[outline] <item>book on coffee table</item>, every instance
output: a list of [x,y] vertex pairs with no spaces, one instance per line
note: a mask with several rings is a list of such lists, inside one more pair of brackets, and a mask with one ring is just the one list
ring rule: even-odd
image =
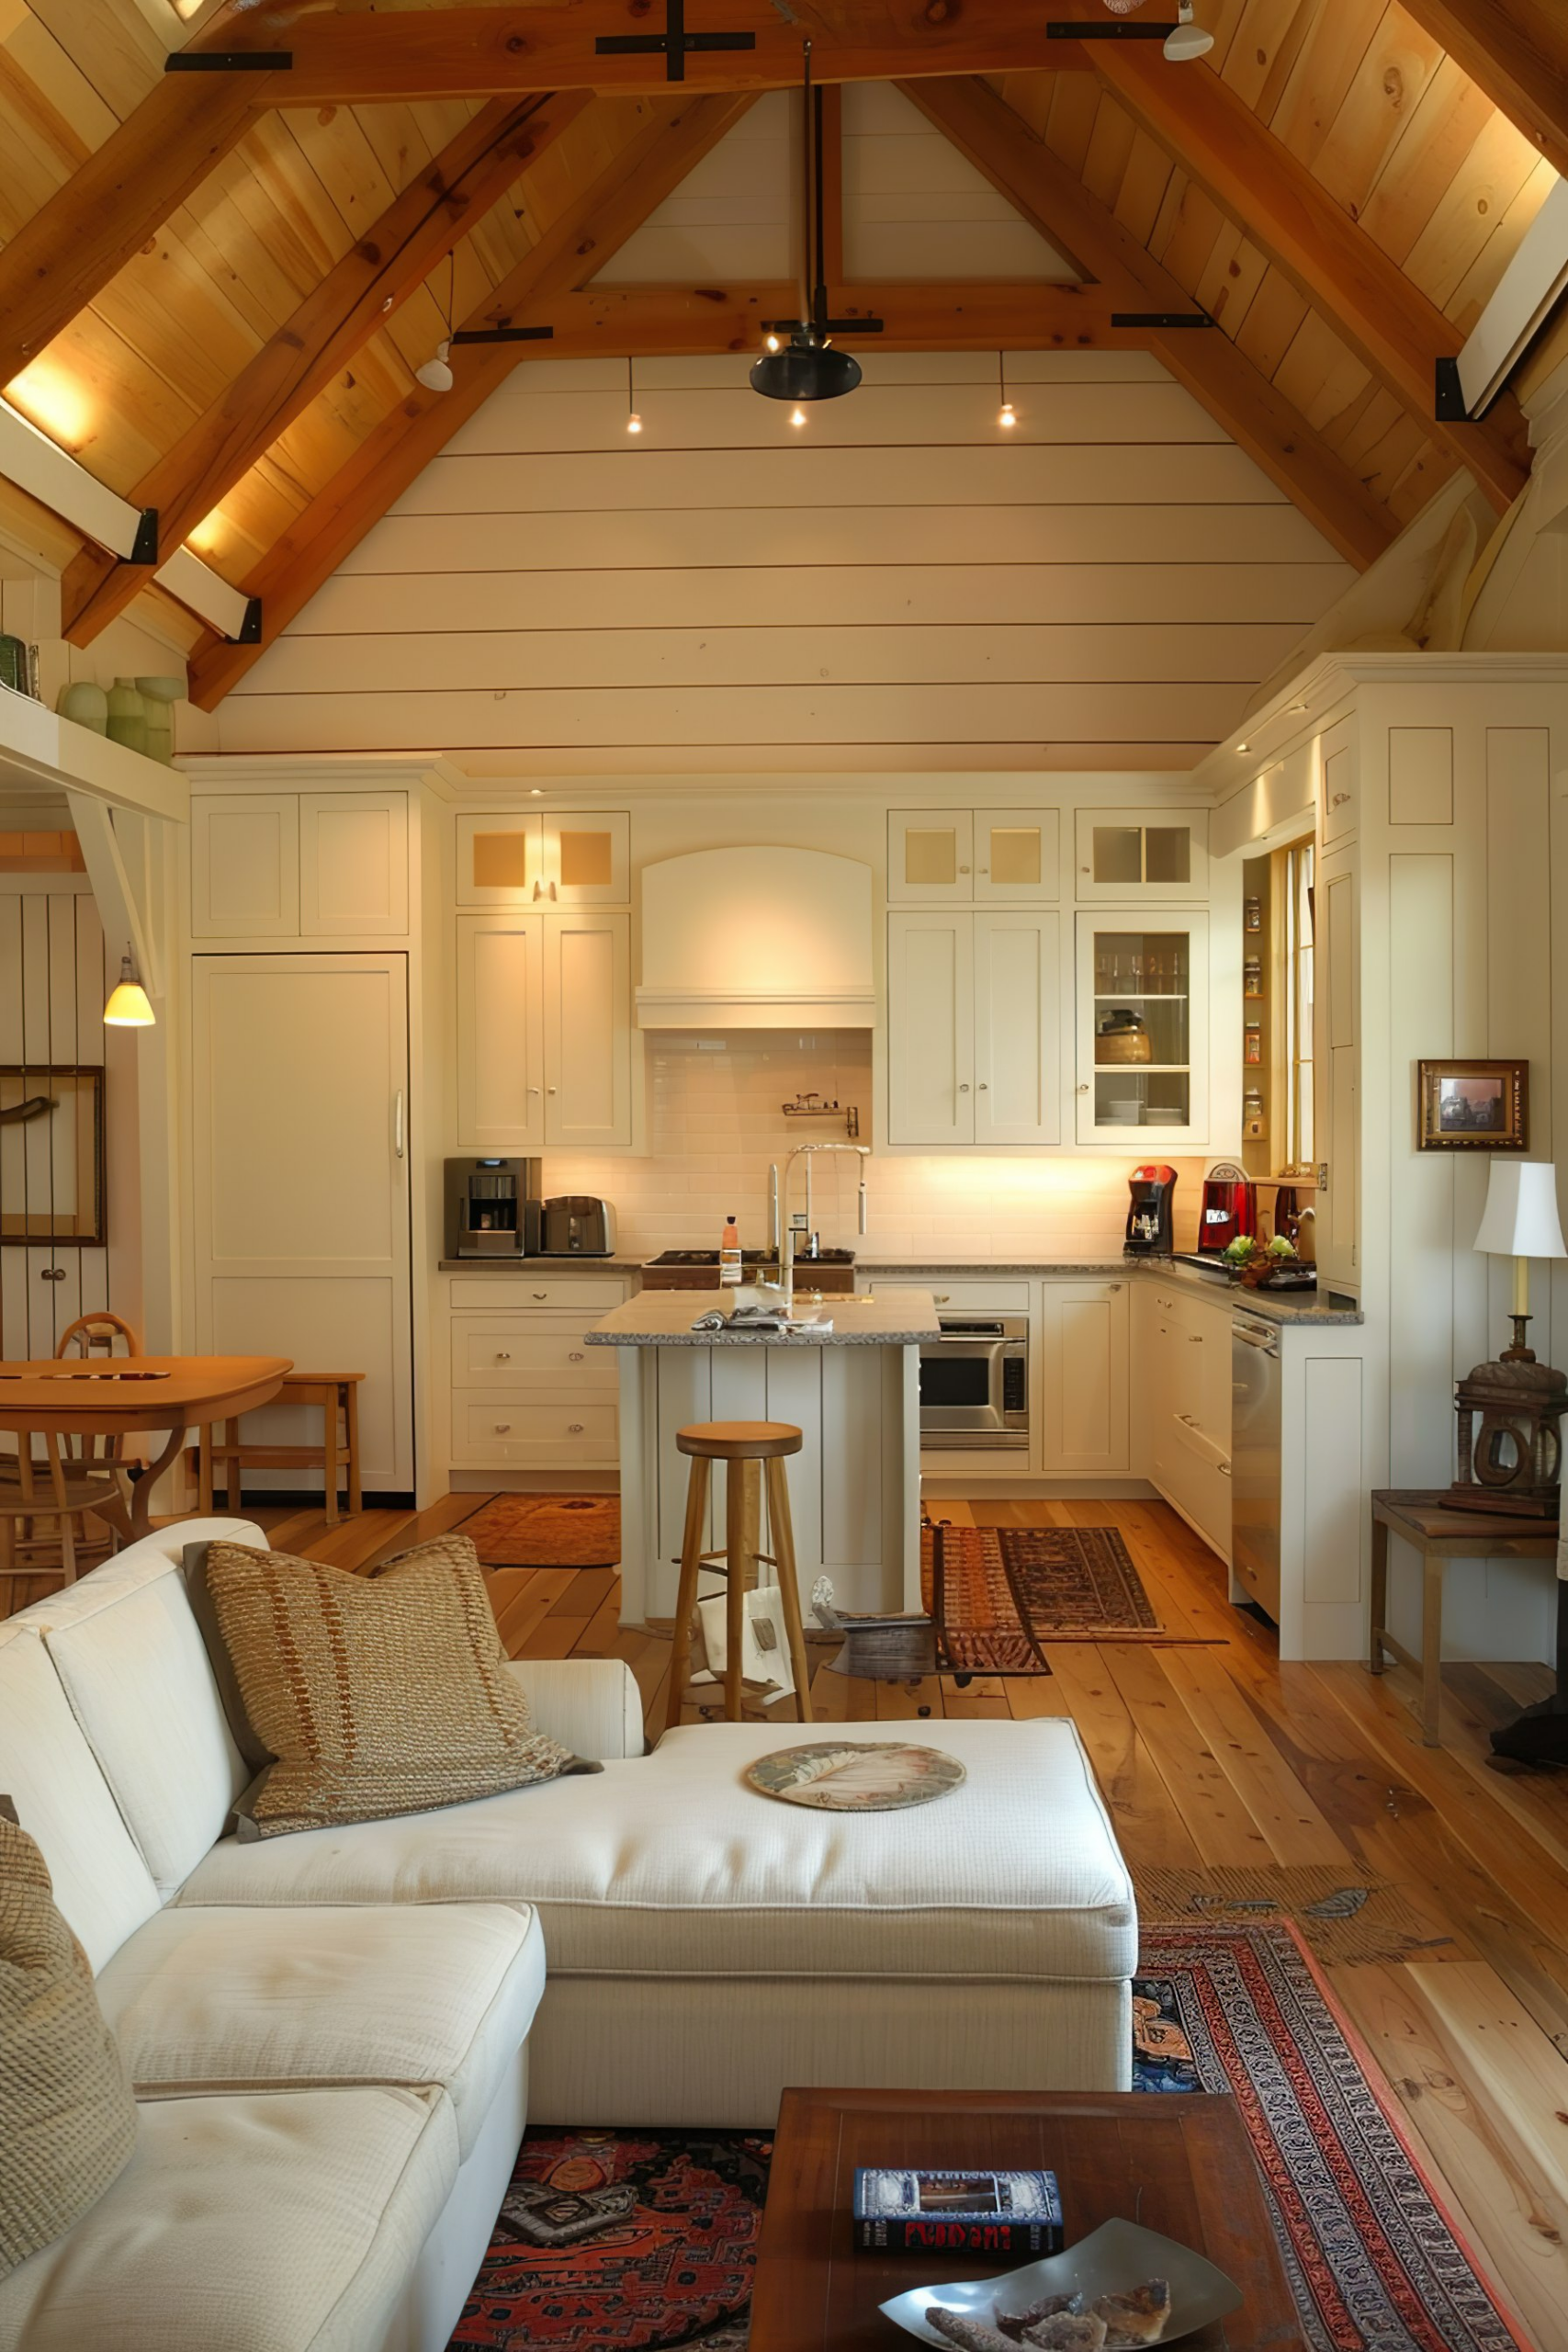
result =
[[855,2171],[853,2208],[856,2244],[862,2250],[927,2253],[935,2251],[1023,2257],[1055,2254],[1064,2247],[1062,2211],[1055,2174],[1041,2170],[953,2170],[859,2167]]

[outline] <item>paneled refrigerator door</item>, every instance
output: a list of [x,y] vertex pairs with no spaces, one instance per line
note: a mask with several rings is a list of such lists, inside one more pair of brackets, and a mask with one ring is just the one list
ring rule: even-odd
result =
[[[196,1347],[202,1351],[286,1355],[301,1370],[363,1371],[359,1420],[366,1489],[406,1494],[414,1488],[409,1189],[410,1153],[406,958],[400,954],[276,954],[194,957],[192,1084]],[[319,1432],[320,1410],[273,1406],[247,1419],[247,1433],[261,1443],[306,1444]],[[295,1469],[247,1472],[248,1485],[299,1487],[310,1474]]]

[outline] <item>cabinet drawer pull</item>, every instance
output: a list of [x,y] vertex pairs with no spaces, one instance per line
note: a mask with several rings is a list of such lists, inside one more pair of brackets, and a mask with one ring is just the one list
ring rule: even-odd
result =
[[1351,796],[1348,790],[1337,793],[1332,797],[1330,805],[1337,808],[1343,805],[1350,799]]
[[935,1302],[939,1305],[950,1303],[951,1294],[934,1294]]
[[1221,1475],[1228,1478],[1232,1476],[1231,1464],[1227,1462],[1222,1462],[1216,1465]]
[[568,1425],[568,1431],[571,1434],[583,1434],[583,1424],[574,1422]]
[[1203,1335],[1197,1333],[1188,1335],[1188,1344],[1203,1344]]
[[506,1363],[512,1361],[511,1351],[497,1351],[495,1361],[500,1363]]
[[536,1290],[532,1295],[536,1300],[545,1300],[547,1296],[547,1292],[543,1290]]
[[569,1353],[569,1361],[572,1363],[581,1363],[584,1359],[584,1354],[582,1351],[575,1351]]
[[970,1091],[969,1084],[966,1080],[959,1083],[957,1091],[960,1092],[965,1092]]
[[494,1424],[494,1433],[502,1434],[510,1433],[512,1424]]
[[978,1091],[988,1091],[988,1081],[978,1081]]

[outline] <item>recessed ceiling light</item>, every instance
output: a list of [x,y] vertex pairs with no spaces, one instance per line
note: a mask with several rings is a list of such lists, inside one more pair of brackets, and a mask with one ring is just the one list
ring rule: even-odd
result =
[[1252,748],[1249,742],[1243,741],[1235,747],[1236,752],[1240,754],[1248,752]]

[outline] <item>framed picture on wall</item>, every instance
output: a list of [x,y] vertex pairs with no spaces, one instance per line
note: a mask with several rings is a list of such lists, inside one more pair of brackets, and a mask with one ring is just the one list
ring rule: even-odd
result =
[[1460,1059],[1418,1062],[1418,1148],[1424,1151],[1527,1152],[1529,1146],[1529,1061]]
[[93,1247],[105,1245],[104,1070],[100,1066],[0,1066],[0,1246],[35,1246],[63,1242]]

